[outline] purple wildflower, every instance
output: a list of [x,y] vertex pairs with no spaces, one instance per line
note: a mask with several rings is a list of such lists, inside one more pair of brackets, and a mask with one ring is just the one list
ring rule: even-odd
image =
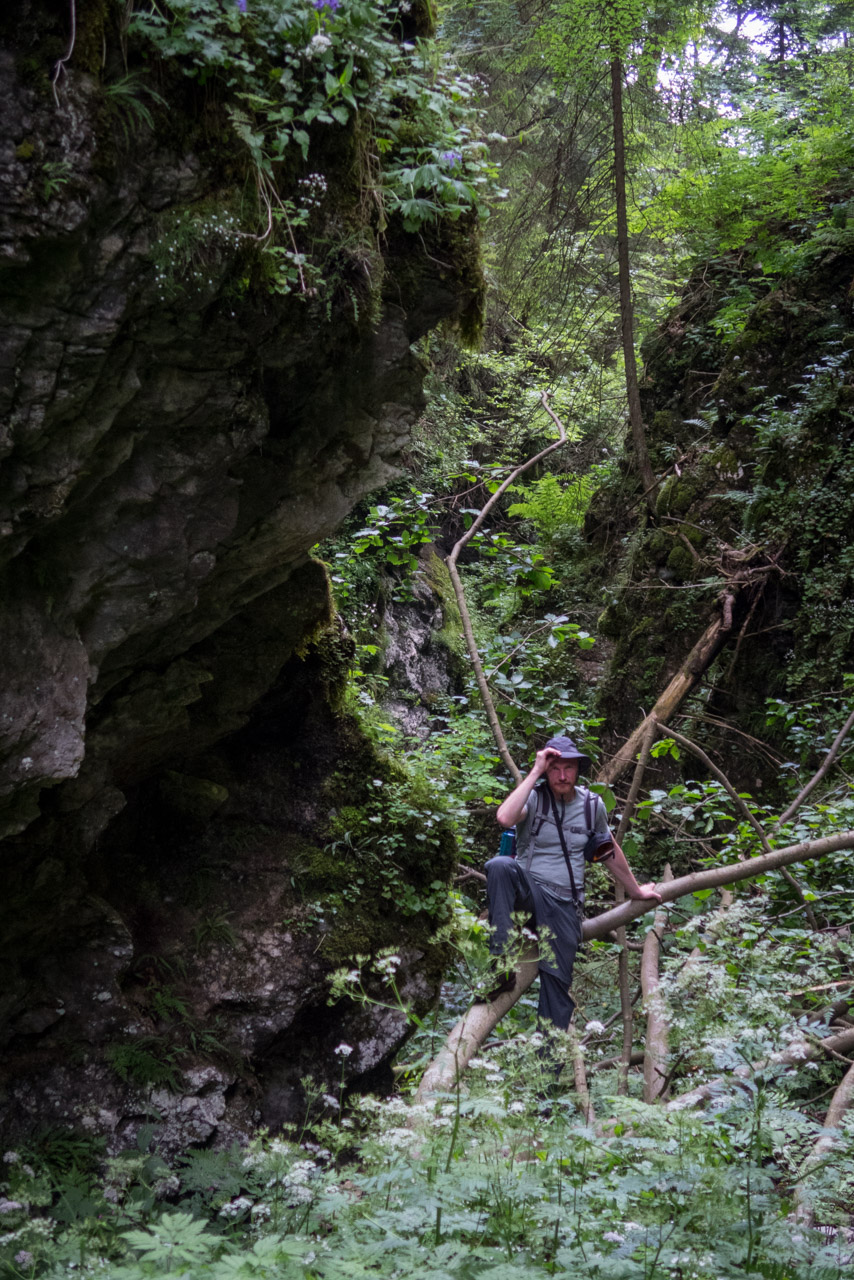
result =
[[241,13],[245,14],[247,11],[247,0],[235,0],[236,6]]
[[440,153],[439,159],[452,168],[457,167],[462,161],[462,154],[457,151],[447,151]]
[[328,11],[332,13],[336,12],[340,6],[340,0],[313,0],[313,7],[319,12]]

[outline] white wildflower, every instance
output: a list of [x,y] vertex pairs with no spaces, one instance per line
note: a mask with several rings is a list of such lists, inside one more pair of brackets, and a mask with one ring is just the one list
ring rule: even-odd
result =
[[603,1240],[612,1243],[623,1243],[625,1239],[623,1235],[615,1231],[610,1231],[603,1234]]
[[10,1150],[5,1153],[3,1157],[4,1164],[14,1164],[19,1163],[21,1158],[19,1153]]
[[23,1209],[22,1203],[17,1201],[4,1198],[0,1198],[0,1214],[5,1214],[17,1211]]
[[330,1094],[323,1094],[322,1099],[325,1105],[332,1109],[337,1110],[339,1109],[339,1103],[337,1099]]
[[308,56],[313,56],[324,52],[331,47],[332,42],[330,38],[322,33],[318,33],[312,37],[304,52]]
[[393,1127],[383,1132],[380,1139],[382,1146],[391,1149],[404,1149],[412,1144],[417,1139],[417,1135],[411,1130],[403,1127]]
[[236,1217],[253,1208],[253,1201],[245,1196],[241,1196],[222,1206],[219,1212],[219,1216],[225,1218]]
[[293,1187],[288,1187],[287,1194],[288,1203],[292,1205],[309,1203],[313,1199],[313,1194],[310,1188],[303,1186],[297,1186]]
[[302,1148],[307,1151],[311,1152],[319,1159],[327,1159],[331,1158],[331,1151],[314,1142],[307,1141],[302,1144]]
[[604,1024],[598,1020],[590,1020],[585,1026],[585,1032],[589,1034],[602,1034],[605,1030]]
[[343,1042],[334,1049],[334,1053],[337,1055],[345,1058],[350,1056],[353,1051],[353,1047]]
[[525,1111],[525,1104],[520,1101],[513,1101],[508,1108],[508,1113],[514,1115],[522,1115]]
[[379,957],[375,963],[375,967],[378,973],[390,979],[394,976],[401,963],[401,956],[392,953]]
[[15,1255],[14,1260],[17,1265],[23,1268],[31,1268],[34,1264],[34,1255],[26,1250],[21,1250]]

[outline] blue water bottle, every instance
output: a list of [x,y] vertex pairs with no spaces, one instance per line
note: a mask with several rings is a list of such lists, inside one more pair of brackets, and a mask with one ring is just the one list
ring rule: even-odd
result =
[[515,858],[517,850],[516,845],[516,826],[503,830],[500,841],[498,856],[505,856]]

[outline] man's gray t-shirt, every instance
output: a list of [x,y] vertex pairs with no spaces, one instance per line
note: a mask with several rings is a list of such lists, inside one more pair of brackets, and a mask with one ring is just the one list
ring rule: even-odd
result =
[[[554,806],[550,802],[548,815],[543,819],[543,799],[536,788],[529,798],[523,815],[516,825],[517,843],[517,864],[534,879],[546,887],[557,886],[568,894],[571,889],[570,878],[559,837]],[[590,834],[585,819],[585,789],[577,786],[572,798],[568,802],[554,796],[557,813],[557,820],[561,821],[578,897],[582,902],[584,897],[585,848]],[[605,807],[601,797],[593,795],[593,829],[600,838],[600,843],[610,836]]]

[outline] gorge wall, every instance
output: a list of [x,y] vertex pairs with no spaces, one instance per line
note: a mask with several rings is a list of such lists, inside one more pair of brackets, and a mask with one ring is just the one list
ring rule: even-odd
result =
[[[220,214],[243,200],[246,172],[214,155],[204,90],[170,81],[151,128],[111,110],[100,81],[101,47],[117,56],[102,6],[78,6],[77,50],[53,94],[47,75],[64,44],[68,9],[52,2],[4,20],[0,53],[0,364],[0,560],[2,564],[0,734],[3,882],[0,1106],[9,1138],[46,1126],[84,1126],[122,1147],[150,1118],[159,1121],[164,1147],[230,1139],[261,1120],[274,1126],[293,1116],[304,1072],[338,1079],[332,1047],[343,1038],[357,1047],[346,1063],[347,1080],[371,1078],[407,1034],[402,1014],[327,1003],[329,970],[355,953],[392,945],[401,955],[402,991],[424,1009],[436,994],[441,966],[432,916],[417,894],[454,862],[451,838],[441,832],[426,870],[405,820],[389,818],[381,799],[403,785],[398,769],[378,757],[340,704],[349,646],[333,621],[325,569],[309,554],[364,494],[390,477],[420,404],[422,372],[410,345],[430,327],[476,308],[481,285],[472,226],[439,224],[417,236],[391,226],[370,252],[341,250],[338,290],[319,296],[273,292],[264,281],[255,244]],[[380,898],[380,854],[344,844],[355,809],[399,830],[395,900]],[[327,178],[330,222],[356,202],[345,129],[312,156]],[[207,236],[169,277],[167,233],[185,217],[209,219]]]

